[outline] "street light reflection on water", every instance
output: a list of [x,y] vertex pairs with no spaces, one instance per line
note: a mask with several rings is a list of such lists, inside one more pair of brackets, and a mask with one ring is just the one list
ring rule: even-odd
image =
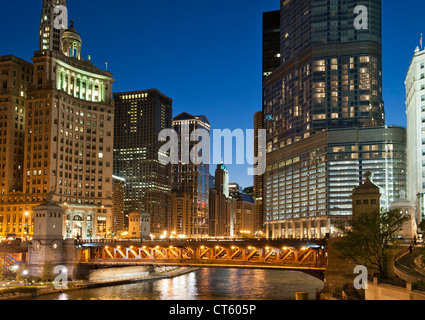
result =
[[322,281],[304,273],[295,271],[269,270],[204,268],[196,271],[173,278],[151,281],[143,281],[131,284],[72,291],[60,294],[36,297],[40,300],[295,300],[296,292],[309,292],[309,299],[315,299],[316,292],[322,289],[324,285]]

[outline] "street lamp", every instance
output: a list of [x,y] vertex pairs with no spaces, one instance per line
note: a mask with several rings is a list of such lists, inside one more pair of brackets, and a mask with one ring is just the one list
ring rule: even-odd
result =
[[24,212],[25,218],[25,222],[24,226],[26,227],[24,227],[25,233],[25,241],[28,241],[29,227],[28,222],[29,212],[27,211]]

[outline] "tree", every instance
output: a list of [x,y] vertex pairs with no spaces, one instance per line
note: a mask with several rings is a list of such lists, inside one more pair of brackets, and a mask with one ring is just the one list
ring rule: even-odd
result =
[[343,222],[338,227],[342,230],[344,235],[342,239],[334,244],[340,258],[359,265],[364,265],[370,270],[376,271],[384,278],[388,277],[385,266],[386,259],[391,255],[392,249],[397,248],[399,241],[395,234],[400,230],[404,223],[411,219],[408,215],[396,209],[387,212],[361,213],[355,215],[349,222],[351,228],[347,228]]
[[53,267],[51,262],[45,262],[43,266],[43,272],[42,270],[41,280],[44,282],[52,281],[53,277]]

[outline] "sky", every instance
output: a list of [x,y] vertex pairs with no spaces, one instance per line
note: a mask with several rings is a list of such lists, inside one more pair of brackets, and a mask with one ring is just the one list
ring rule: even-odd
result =
[[[213,129],[247,130],[253,128],[253,114],[262,108],[262,13],[279,9],[279,0],[154,0],[122,0],[118,2],[113,0],[67,0],[69,19],[73,19],[75,28],[83,39],[82,56],[87,61],[89,54],[94,65],[104,70],[108,61],[108,70],[114,74],[114,92],[123,92],[156,88],[165,95],[173,99],[173,116],[185,112],[195,115],[206,115]],[[395,0],[382,0],[383,79],[383,96],[385,104],[387,124],[406,127],[404,80],[415,49],[420,44],[421,32],[425,33],[425,22],[420,12],[425,12],[425,0],[408,0],[405,5]],[[24,0],[20,1],[1,1],[2,17],[0,21],[1,36],[0,56],[11,54],[29,61],[38,47],[42,0]],[[253,185],[253,177],[247,174],[248,165],[227,165],[231,182],[237,182],[244,188]]]

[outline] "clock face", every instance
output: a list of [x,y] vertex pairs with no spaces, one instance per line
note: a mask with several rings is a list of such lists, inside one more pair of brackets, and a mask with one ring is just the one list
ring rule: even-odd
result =
[[56,243],[54,243],[53,246],[54,249],[57,249],[58,248],[58,244]]
[[35,244],[36,249],[40,249],[40,243],[36,243],[36,246]]

